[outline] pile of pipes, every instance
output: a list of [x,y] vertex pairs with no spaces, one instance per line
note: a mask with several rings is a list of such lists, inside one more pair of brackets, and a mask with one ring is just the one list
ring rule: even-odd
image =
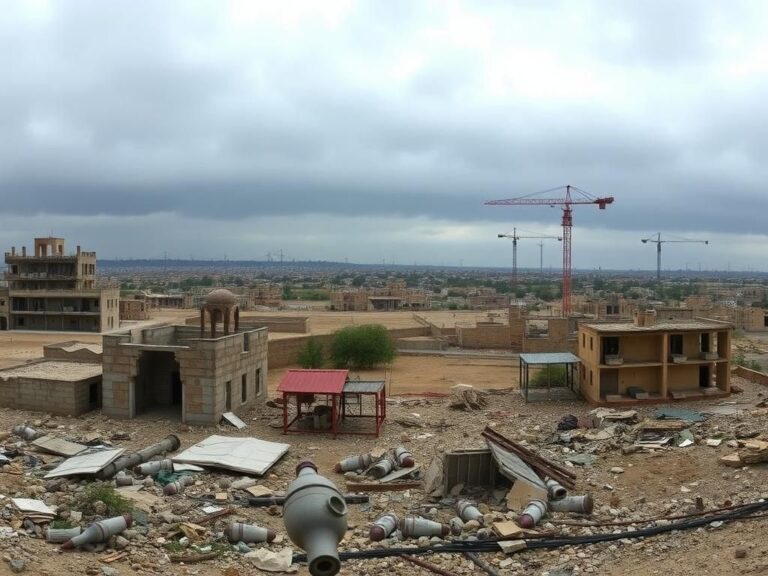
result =
[[384,450],[380,450],[345,458],[336,464],[334,468],[335,472],[339,473],[352,472],[358,472],[376,479],[380,479],[394,471],[404,468],[411,468],[415,466],[415,461],[411,453],[405,447],[401,446],[389,451]]

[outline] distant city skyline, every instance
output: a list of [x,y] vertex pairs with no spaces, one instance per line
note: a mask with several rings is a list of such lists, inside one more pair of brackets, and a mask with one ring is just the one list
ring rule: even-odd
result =
[[[0,241],[6,249],[50,233],[98,253],[99,258],[199,258],[262,259],[281,248],[288,259],[506,267],[511,264],[511,245],[496,236],[515,227],[559,236],[559,208],[483,206],[486,200],[516,197],[568,183],[617,201],[603,212],[585,205],[574,212],[573,264],[576,269],[655,269],[655,247],[639,240],[658,233],[710,240],[710,245],[665,245],[663,269],[766,270],[768,164],[762,160],[768,143],[768,63],[765,59],[768,5],[760,1],[600,2],[365,2],[151,1],[117,2],[39,0],[7,4],[0,24],[4,78],[0,99]],[[534,241],[519,242],[519,267],[538,268],[539,250]],[[544,266],[556,269],[562,264],[558,242],[544,246]]]

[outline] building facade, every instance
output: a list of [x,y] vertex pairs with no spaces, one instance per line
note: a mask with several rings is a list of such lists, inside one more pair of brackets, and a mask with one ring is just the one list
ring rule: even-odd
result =
[[104,332],[119,328],[119,289],[117,285],[103,285],[96,281],[96,253],[81,251],[79,246],[74,254],[65,254],[64,239],[48,237],[34,239],[34,253],[29,255],[24,246],[18,254],[14,246],[5,255],[6,270],[5,277],[8,284],[7,328],[13,330]]
[[730,342],[732,326],[727,323],[703,319],[658,321],[654,312],[637,313],[634,322],[586,323],[579,324],[578,343],[578,354],[582,362],[581,373],[581,390],[584,397],[592,404],[625,403],[644,401],[663,401],[726,395],[730,393]]
[[[164,326],[111,334],[103,336],[103,412],[110,416],[132,418],[146,412],[176,413],[187,424],[216,425],[225,412],[242,413],[266,395],[267,359],[267,328],[241,330],[239,326],[239,311],[234,294],[226,290],[214,290],[201,310],[201,326]],[[211,318],[210,331],[206,330],[205,318]],[[217,333],[217,326],[222,326],[222,330]]]

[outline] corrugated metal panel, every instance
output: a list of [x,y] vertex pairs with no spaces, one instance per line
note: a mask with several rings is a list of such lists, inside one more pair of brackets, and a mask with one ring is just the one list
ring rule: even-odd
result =
[[532,484],[546,490],[545,482],[521,459],[516,455],[493,443],[489,440],[485,440],[491,451],[493,458],[497,464],[501,473],[506,477],[512,480],[519,479],[525,480]]
[[566,353],[525,353],[519,355],[521,361],[528,364],[548,365],[549,364],[568,364],[579,363],[580,359],[572,353],[568,352]]
[[282,379],[278,387],[278,392],[305,393],[315,393],[338,394],[342,393],[348,374],[348,370],[289,370]]
[[384,387],[384,381],[348,381],[343,388],[344,393],[367,393],[371,394],[380,392]]

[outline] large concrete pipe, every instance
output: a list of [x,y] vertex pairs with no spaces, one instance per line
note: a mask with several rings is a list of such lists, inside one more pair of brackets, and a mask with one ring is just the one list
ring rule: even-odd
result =
[[560,500],[567,496],[567,490],[558,481],[551,479],[546,480],[546,485],[548,496],[551,501]]
[[334,472],[341,473],[351,471],[362,470],[367,468],[372,464],[374,460],[370,453],[347,457],[339,462],[334,467]]
[[97,473],[96,476],[99,479],[110,479],[118,472],[127,468],[131,468],[147,461],[153,457],[164,453],[177,450],[180,446],[179,438],[175,434],[170,434],[161,441],[134,453],[123,455]]
[[398,524],[398,517],[393,513],[388,513],[376,519],[369,532],[370,541],[380,541],[386,538],[394,532]]
[[63,543],[61,549],[72,549],[86,544],[106,542],[111,536],[119,534],[131,526],[133,521],[131,513],[103,520],[90,525],[87,529],[80,534]]
[[540,500],[532,500],[527,506],[519,518],[518,521],[519,526],[523,528],[530,529],[534,528],[547,513],[548,511],[548,503]]
[[283,509],[284,524],[289,537],[295,544],[306,551],[309,564],[310,573],[314,576],[333,576],[339,572],[341,565],[338,555],[338,545],[346,533],[347,525],[347,507],[343,495],[331,481],[317,473],[317,468],[311,460],[304,460],[297,467],[297,478],[288,486]]
[[567,512],[584,514],[588,515],[592,513],[594,505],[591,495],[587,494],[588,495],[572,496],[568,496],[559,500],[550,502],[549,507],[552,511],[559,512]]
[[259,526],[236,522],[232,522],[224,532],[230,542],[243,542],[248,543],[271,542],[275,539],[276,533],[273,529]]
[[417,538],[423,536],[431,537],[433,536],[444,537],[450,533],[450,526],[416,516],[407,516],[400,520],[399,525],[400,530],[405,538],[413,537]]

